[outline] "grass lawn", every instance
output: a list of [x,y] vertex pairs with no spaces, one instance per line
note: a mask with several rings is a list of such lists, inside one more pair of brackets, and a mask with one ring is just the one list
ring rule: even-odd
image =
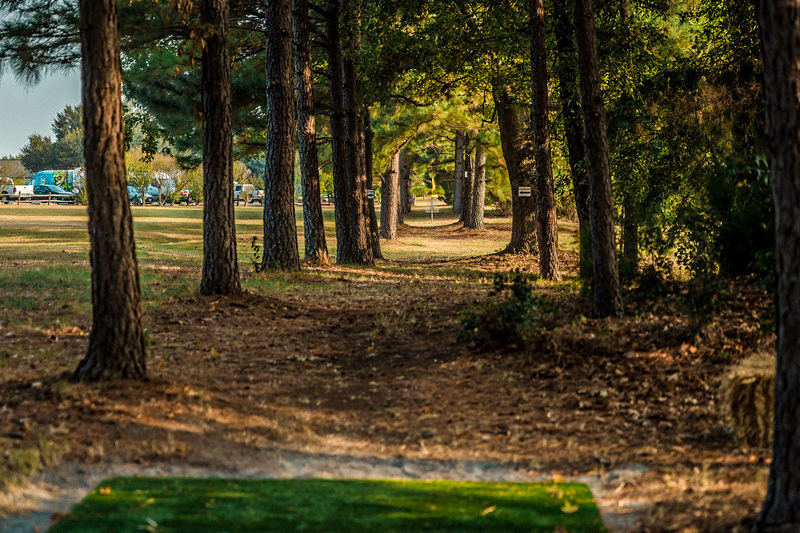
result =
[[590,490],[585,485],[570,483],[494,483],[431,481],[317,480],[260,480],[185,478],[126,478],[112,479],[102,483],[69,514],[51,528],[50,532],[129,531],[314,531],[339,532],[368,531],[482,531],[543,531],[596,532],[605,530]]

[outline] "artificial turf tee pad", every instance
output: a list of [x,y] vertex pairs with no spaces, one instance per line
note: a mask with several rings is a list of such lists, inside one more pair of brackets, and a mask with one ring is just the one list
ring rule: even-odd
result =
[[290,479],[136,478],[124,477],[104,481],[67,515],[52,527],[50,532],[235,532],[279,532],[298,531],[337,532],[376,531],[380,533],[428,531],[533,532],[601,532],[605,530],[591,492],[586,485],[573,483],[494,483],[439,481],[399,481]]

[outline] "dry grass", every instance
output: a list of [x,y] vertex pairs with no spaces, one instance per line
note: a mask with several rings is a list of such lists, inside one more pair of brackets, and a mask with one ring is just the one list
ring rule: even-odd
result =
[[728,419],[737,438],[744,445],[766,448],[771,445],[774,422],[775,355],[771,353],[758,353],[742,361],[731,370],[722,381],[722,393]]

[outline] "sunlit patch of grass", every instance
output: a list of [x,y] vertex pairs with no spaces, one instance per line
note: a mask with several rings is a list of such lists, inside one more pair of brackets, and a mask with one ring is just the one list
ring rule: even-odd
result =
[[[433,229],[422,205],[406,217],[407,226],[397,241],[381,241],[385,261],[379,261],[375,267],[360,270],[347,266],[319,270],[304,268],[301,274],[256,273],[253,264],[252,236],[261,244],[263,210],[260,206],[236,207],[237,227],[237,247],[244,288],[263,293],[293,293],[330,291],[340,286],[338,279],[344,271],[349,276],[402,276],[470,282],[481,281],[492,275],[489,270],[459,263],[463,259],[479,256],[488,256],[504,248],[509,236],[510,218],[487,216],[487,230],[477,233],[461,229],[446,207],[436,217]],[[8,266],[0,271],[0,307],[21,313],[80,314],[88,316],[90,309],[90,269],[86,208],[79,206],[23,206],[4,206],[0,214],[3,231],[0,235],[0,264]],[[202,206],[138,207],[133,209],[137,256],[140,267],[144,306],[146,310],[158,309],[168,298],[193,292],[199,284],[203,255]],[[331,258],[335,258],[336,246],[333,206],[325,206],[323,210],[328,248]],[[301,206],[296,206],[299,250],[302,258],[304,244]],[[562,243],[574,238],[574,224],[561,224]]]
[[51,528],[52,532],[114,531],[326,531],[330,532],[377,531],[501,531],[550,532],[558,530],[587,533],[605,531],[597,506],[587,486],[573,483],[481,483],[477,482],[398,480],[388,481],[364,480],[275,480],[158,478],[116,478],[104,482],[70,513]]

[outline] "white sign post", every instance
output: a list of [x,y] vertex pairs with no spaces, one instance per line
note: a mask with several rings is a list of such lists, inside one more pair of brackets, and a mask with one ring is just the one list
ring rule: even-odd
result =
[[529,186],[521,186],[519,187],[518,188],[518,197],[530,197],[532,196],[531,187]]
[[374,200],[375,198],[375,190],[371,189],[367,189],[367,198],[371,200]]

